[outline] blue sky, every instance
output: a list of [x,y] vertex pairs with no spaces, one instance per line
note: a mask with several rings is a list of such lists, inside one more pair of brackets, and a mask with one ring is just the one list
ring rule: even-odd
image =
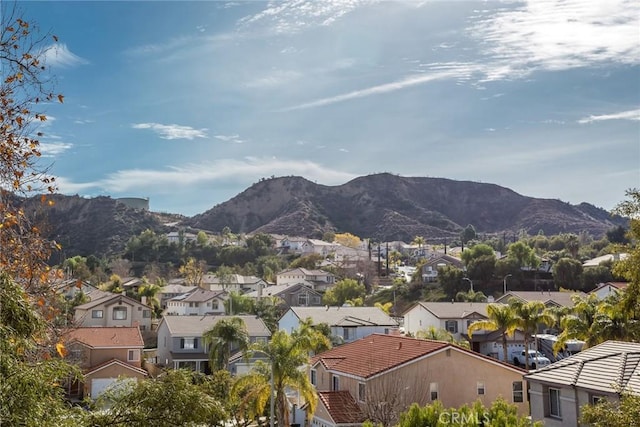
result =
[[625,198],[625,189],[640,186],[640,5],[637,1],[543,0],[526,2],[458,1],[285,0],[281,1],[119,2],[19,2],[25,16],[58,36],[59,42],[48,51],[47,61],[57,76],[57,91],[65,94],[65,104],[49,106],[42,148],[62,193],[86,196],[149,197],[151,210],[194,215],[229,199],[264,177],[297,175],[324,185],[340,185],[355,177],[384,171],[404,176],[428,176],[498,184],[527,196],[559,199],[571,203],[588,202],[608,210]]

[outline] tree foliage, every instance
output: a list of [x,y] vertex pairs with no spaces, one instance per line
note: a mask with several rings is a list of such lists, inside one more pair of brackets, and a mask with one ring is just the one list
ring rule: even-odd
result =
[[99,398],[97,403],[98,407],[108,403],[109,410],[96,411],[90,412],[87,425],[94,427],[130,426],[135,427],[166,427],[192,425],[217,425],[228,418],[222,406],[214,397],[206,393],[194,380],[194,372],[182,370],[167,370],[156,378],[134,382],[123,383],[116,387],[111,387]]
[[613,402],[608,399],[601,399],[594,405],[585,405],[581,407],[581,417],[580,422],[596,427],[640,427],[640,395],[627,392],[621,392],[620,402]]
[[219,370],[227,369],[232,348],[245,352],[249,346],[249,335],[245,324],[242,318],[236,317],[231,318],[219,320],[210,330],[206,331],[203,335],[204,342],[209,346],[209,357],[212,369]]
[[326,291],[323,297],[323,301],[326,305],[335,306],[341,306],[349,301],[362,300],[366,293],[365,285],[353,279],[344,279],[337,282],[333,287]]

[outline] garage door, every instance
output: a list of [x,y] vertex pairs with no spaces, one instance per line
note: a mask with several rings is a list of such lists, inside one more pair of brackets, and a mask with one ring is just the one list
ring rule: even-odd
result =
[[[116,387],[121,387],[132,382],[136,382],[136,378],[97,378],[92,380],[91,385],[91,398],[96,399],[103,393],[109,389],[112,385]],[[117,383],[117,385],[113,384]]]
[[91,385],[91,391],[90,391],[92,399],[97,399],[101,394],[105,392],[107,388],[118,380],[117,378],[98,378],[92,380]]

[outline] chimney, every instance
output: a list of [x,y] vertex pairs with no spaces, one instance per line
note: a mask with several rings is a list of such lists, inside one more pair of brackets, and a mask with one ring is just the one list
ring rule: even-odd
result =
[[141,302],[143,305],[147,305],[147,296],[141,296]]

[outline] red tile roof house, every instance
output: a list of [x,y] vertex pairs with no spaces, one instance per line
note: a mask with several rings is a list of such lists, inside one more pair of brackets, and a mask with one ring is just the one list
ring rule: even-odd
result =
[[310,379],[319,394],[318,405],[310,425],[315,427],[358,426],[367,418],[390,426],[397,420],[398,414],[404,411],[414,402],[424,405],[439,399],[446,407],[457,407],[480,400],[485,406],[489,406],[500,396],[508,402],[516,405],[521,415],[529,415],[526,383],[523,379],[524,370],[446,342],[422,340],[402,336],[373,334],[359,340],[337,347],[312,357],[309,371]]
[[83,371],[85,380],[80,383],[70,384],[67,392],[71,398],[98,397],[108,387],[120,378],[142,379],[147,377],[147,373],[142,367],[142,352],[144,345],[139,327],[86,327],[70,330],[64,336],[64,340],[67,351],[67,359],[71,362],[77,364]]

